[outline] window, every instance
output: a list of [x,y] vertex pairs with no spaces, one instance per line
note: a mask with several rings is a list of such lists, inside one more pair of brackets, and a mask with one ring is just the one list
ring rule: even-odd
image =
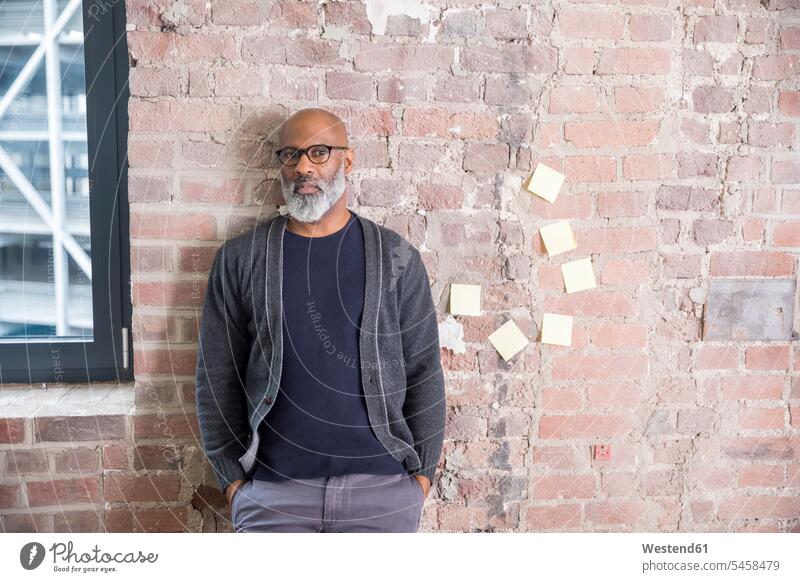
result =
[[124,2],[104,3],[76,0],[5,0],[0,3],[0,384],[19,382],[85,382],[132,379],[129,345],[130,312],[126,145],[127,135],[128,70]]

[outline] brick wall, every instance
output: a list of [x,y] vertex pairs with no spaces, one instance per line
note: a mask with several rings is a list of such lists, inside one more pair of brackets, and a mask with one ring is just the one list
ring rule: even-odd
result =
[[[769,336],[738,295],[710,289],[712,280],[748,278],[763,282],[763,309],[786,304],[781,285],[795,279],[800,239],[800,160],[797,155],[800,114],[800,4],[797,0],[441,1],[404,0],[390,3],[398,14],[382,14],[371,1],[128,1],[131,100],[129,145],[136,411],[119,443],[102,441],[104,463],[84,483],[60,478],[54,488],[83,491],[103,509],[87,529],[166,531],[222,531],[230,528],[228,511],[201,452],[193,401],[197,315],[211,258],[221,242],[270,217],[281,202],[271,150],[279,123],[294,109],[323,106],[347,121],[358,169],[349,177],[354,209],[404,235],[423,251],[441,321],[446,317],[449,283],[482,283],[484,316],[460,317],[467,351],[441,350],[447,378],[448,421],[439,477],[422,519],[425,531],[800,531],[800,360],[796,338]],[[544,311],[575,315],[573,347],[532,344],[506,364],[486,337],[510,317],[534,340]],[[553,205],[523,192],[519,186],[539,161],[567,174],[566,185]],[[569,219],[580,246],[568,255],[547,257],[536,230],[555,219]],[[567,295],[561,279],[560,263],[591,255],[599,283],[597,289]],[[0,507],[6,513],[38,496],[41,485],[27,484],[12,493],[0,486]],[[611,444],[611,460],[592,460],[592,444]],[[731,332],[727,339],[709,339],[703,333],[715,325]],[[2,425],[0,442],[13,442],[14,426]],[[68,527],[56,512],[41,527]],[[795,292],[783,317],[794,316]],[[724,300],[734,307],[709,314]]]

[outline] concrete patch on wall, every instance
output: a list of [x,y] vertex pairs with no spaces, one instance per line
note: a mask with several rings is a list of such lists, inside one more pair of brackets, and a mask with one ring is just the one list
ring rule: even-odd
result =
[[365,0],[367,18],[371,24],[373,34],[382,35],[385,33],[388,17],[394,15],[402,16],[403,15],[413,18],[418,18],[421,23],[427,23],[429,19],[429,14],[432,9],[430,6],[426,6],[418,0]]
[[454,319],[452,315],[448,315],[448,317],[441,323],[438,326],[440,345],[442,347],[450,349],[455,353],[462,354],[466,352],[463,335],[463,325]]
[[703,331],[703,339],[710,340],[755,341],[784,341],[793,339],[797,336],[793,329],[794,313],[794,301],[796,282],[792,279],[712,279],[706,303]]

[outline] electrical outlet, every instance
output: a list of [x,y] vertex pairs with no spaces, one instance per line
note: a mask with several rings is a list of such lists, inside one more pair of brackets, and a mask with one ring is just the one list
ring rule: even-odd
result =
[[594,459],[599,460],[607,460],[611,458],[611,449],[610,445],[600,444],[602,445],[594,445]]

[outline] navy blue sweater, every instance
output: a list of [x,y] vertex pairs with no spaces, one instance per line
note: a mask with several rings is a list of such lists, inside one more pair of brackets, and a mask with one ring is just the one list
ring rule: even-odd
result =
[[259,426],[260,440],[254,479],[273,480],[311,478],[356,473],[394,474],[407,472],[403,465],[391,456],[375,435],[370,425],[361,381],[359,347],[359,335],[365,295],[365,253],[362,226],[352,213],[348,222],[340,231],[321,237],[305,237],[286,230],[283,241],[283,318],[284,348],[280,387],[273,407]]

